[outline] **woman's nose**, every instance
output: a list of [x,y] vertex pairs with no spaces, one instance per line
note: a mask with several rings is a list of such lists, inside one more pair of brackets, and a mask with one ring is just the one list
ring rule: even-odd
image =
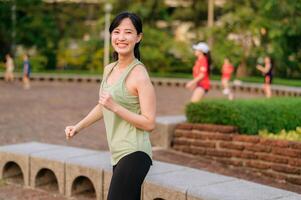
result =
[[118,36],[118,40],[125,40],[125,34],[124,33],[120,33]]

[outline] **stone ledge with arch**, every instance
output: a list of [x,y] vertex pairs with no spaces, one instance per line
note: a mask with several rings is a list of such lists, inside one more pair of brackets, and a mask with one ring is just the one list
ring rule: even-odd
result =
[[[103,151],[97,151],[79,148],[48,144],[33,142],[27,143],[8,145],[0,147],[0,178],[19,184],[35,188],[40,188],[52,192],[63,194],[67,197],[94,199],[101,200],[106,199],[109,185],[112,174],[112,168],[110,164],[110,153]],[[154,161],[150,171],[147,176],[142,188],[141,200],[209,200],[213,199],[222,200],[254,200],[254,198],[258,200],[278,199],[279,200],[301,200],[301,195],[283,190],[250,182],[235,178],[211,173],[178,165],[158,161]]]

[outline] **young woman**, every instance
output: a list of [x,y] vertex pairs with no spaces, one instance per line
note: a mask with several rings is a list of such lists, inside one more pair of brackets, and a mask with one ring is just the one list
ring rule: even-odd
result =
[[264,67],[261,65],[257,65],[257,67],[256,68],[263,73],[264,77],[264,92],[266,97],[269,98],[272,96],[271,86],[273,77],[273,64],[272,59],[268,56],[267,55],[264,59]]
[[197,59],[193,68],[193,77],[194,79],[190,81],[186,84],[186,88],[192,90],[193,90],[193,94],[191,98],[191,102],[197,102],[201,100],[204,95],[204,94],[208,92],[210,88],[210,81],[209,77],[211,60],[208,44],[201,42],[196,45],[193,45],[193,49],[196,51],[194,53],[197,58]]
[[142,23],[139,17],[133,13],[123,12],[117,16],[110,25],[111,43],[115,51],[113,55],[116,61],[105,67],[104,74],[99,93],[99,102],[86,117],[75,125],[66,127],[65,132],[67,138],[72,137],[83,129],[89,126],[93,123],[103,118],[106,129],[108,144],[111,154],[111,162],[113,166],[113,174],[108,194],[108,200],[133,200],[140,199],[141,186],[147,173],[152,163],[152,159],[151,144],[149,138],[149,132],[154,129],[155,125],[156,99],[154,89],[145,67],[140,61],[139,45],[142,38]]
[[230,88],[229,82],[230,82],[232,74],[234,70],[234,66],[233,66],[228,58],[225,58],[224,61],[222,68],[222,76],[221,81],[223,89],[223,94],[228,96],[229,101],[230,100],[233,100],[234,96]]
[[24,54],[23,57],[23,85],[24,89],[30,89],[30,82],[31,66],[29,60],[29,56],[26,54]]
[[6,60],[5,65],[6,69],[5,76],[5,81],[9,82],[13,82],[14,78],[14,73],[13,75],[14,67],[14,63],[13,59],[10,54],[6,54]]

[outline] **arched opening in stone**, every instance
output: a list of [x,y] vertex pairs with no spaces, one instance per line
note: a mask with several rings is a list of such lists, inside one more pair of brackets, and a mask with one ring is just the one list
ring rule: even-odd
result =
[[7,163],[6,163],[3,169],[3,179],[5,179],[5,181],[16,184],[20,184],[23,185],[24,183],[24,178],[22,170],[20,166],[16,163],[12,161],[11,161]]
[[96,192],[92,182],[90,179],[84,176],[80,176],[76,178],[75,178],[72,184],[71,193],[72,197],[74,197],[82,199],[95,199],[96,197]]
[[54,192],[59,192],[58,182],[56,177],[54,173],[54,172],[49,169],[43,168],[37,174],[35,180],[35,185],[36,187],[47,191]]

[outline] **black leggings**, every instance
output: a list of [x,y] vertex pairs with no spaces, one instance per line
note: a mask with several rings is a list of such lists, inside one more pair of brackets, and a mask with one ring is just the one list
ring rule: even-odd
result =
[[140,200],[141,192],[141,186],[152,164],[150,157],[146,153],[139,151],[137,151],[126,156],[121,159],[117,164],[113,166],[113,174],[110,185],[107,200]]

